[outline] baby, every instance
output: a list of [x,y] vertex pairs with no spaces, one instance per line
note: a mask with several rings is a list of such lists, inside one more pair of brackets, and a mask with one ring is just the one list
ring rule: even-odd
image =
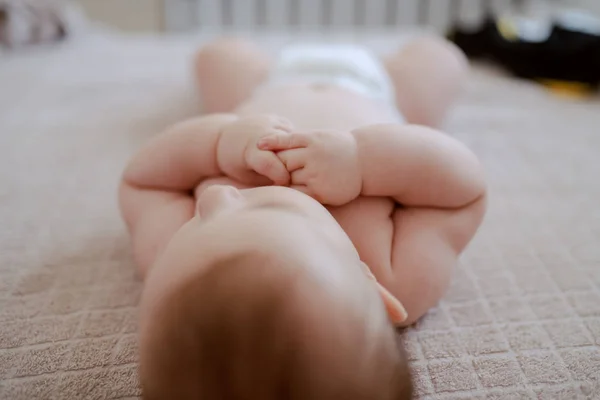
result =
[[486,197],[482,169],[476,157],[461,143],[435,130],[458,94],[466,75],[466,60],[455,47],[438,39],[428,38],[409,43],[399,52],[381,61],[360,47],[346,46],[294,46],[284,49],[276,62],[252,45],[237,39],[223,39],[204,47],[196,57],[196,78],[208,115],[180,123],[142,148],[125,170],[120,191],[121,211],[132,237],[134,257],[146,282],[141,307],[140,348],[141,381],[146,399],[403,399],[411,397],[410,376],[401,347],[397,345],[394,327],[412,324],[440,300],[448,285],[458,257],[471,240],[484,217]]

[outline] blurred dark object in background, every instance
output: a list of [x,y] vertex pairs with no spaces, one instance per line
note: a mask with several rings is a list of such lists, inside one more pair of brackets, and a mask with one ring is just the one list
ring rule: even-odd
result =
[[576,11],[568,11],[550,19],[502,18],[489,17],[478,29],[468,29],[459,25],[452,28],[447,36],[455,43],[472,59],[486,59],[498,64],[517,77],[538,81],[553,90],[578,96],[584,96],[597,90],[600,82],[600,21],[588,14]]
[[71,3],[59,0],[0,0],[0,45],[6,48],[11,49],[60,41],[70,34],[74,19],[80,19],[81,16],[76,17]]

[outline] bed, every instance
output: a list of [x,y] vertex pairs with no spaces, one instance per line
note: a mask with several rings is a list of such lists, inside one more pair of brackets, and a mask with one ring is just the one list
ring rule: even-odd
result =
[[[191,52],[207,39],[207,35],[127,36],[99,30],[64,44],[6,55],[0,60],[0,399],[132,399],[138,397],[136,334],[137,307],[141,286],[135,274],[127,236],[117,210],[116,193],[119,176],[128,158],[141,144],[174,122],[199,113],[201,100],[196,97],[189,69]],[[490,209],[479,235],[464,255],[454,281],[444,300],[414,327],[403,332],[419,399],[599,399],[600,393],[600,219],[599,104],[597,100],[575,101],[553,97],[536,85],[510,79],[490,68],[478,67],[473,70],[467,91],[444,128],[467,144],[483,159],[490,182]],[[396,33],[339,34],[335,37],[364,43],[379,51],[391,50],[403,40]],[[290,37],[265,34],[256,37],[273,51]]]

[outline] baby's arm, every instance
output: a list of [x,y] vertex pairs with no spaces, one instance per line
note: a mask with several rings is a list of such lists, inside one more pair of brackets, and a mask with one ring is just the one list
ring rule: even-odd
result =
[[483,196],[466,206],[458,209],[441,209],[412,207],[395,209],[393,217],[393,235],[391,259],[391,269],[376,277],[387,289],[399,299],[407,311],[408,319],[403,323],[408,326],[420,318],[443,297],[450,283],[460,255],[472,239],[481,224],[486,208],[486,196]]
[[370,196],[391,197],[404,206],[410,206],[444,208],[459,208],[473,202],[485,193],[485,185],[481,165],[474,154],[463,144],[447,135],[426,127],[406,125],[382,125],[363,127],[352,132],[357,142],[359,162],[362,175],[362,186],[361,195]]
[[156,137],[144,146],[129,163],[123,175],[123,180],[140,188],[176,191],[190,191],[202,180],[207,177],[219,175],[220,171],[217,161],[217,146],[220,133],[225,126],[237,120],[237,116],[230,114],[215,114],[191,119],[175,125],[162,134]]
[[413,126],[380,125],[359,129],[353,133],[357,142],[363,184],[361,194],[367,196],[389,196],[404,206],[394,210],[393,220],[394,230],[389,271],[381,271],[381,275],[377,277],[405,306],[409,317],[405,324],[413,323],[437,303],[446,291],[459,256],[472,239],[481,224],[486,208],[486,190],[482,169],[475,155],[459,142],[446,135],[428,128]]
[[274,115],[256,115],[240,118],[231,114],[215,114],[194,119],[178,124],[146,145],[131,161],[123,176],[120,192],[120,201],[123,217],[133,238],[134,256],[143,276],[176,231],[193,216],[195,209],[193,191],[205,179],[211,177],[226,176],[243,185],[254,186],[274,183],[282,185],[289,184],[289,173],[274,152],[259,150],[255,143],[265,135],[284,134],[292,128],[290,122]]
[[143,277],[175,232],[193,216],[195,208],[193,190],[197,184],[207,177],[220,175],[216,150],[220,132],[224,126],[236,120],[236,115],[216,114],[190,120],[176,125],[163,134],[153,139],[138,152],[126,168],[121,183],[119,197],[121,212],[132,238],[134,258]]

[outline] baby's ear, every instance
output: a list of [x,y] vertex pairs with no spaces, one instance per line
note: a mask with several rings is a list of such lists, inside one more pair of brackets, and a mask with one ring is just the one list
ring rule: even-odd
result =
[[362,267],[365,272],[369,278],[373,280],[376,284],[380,295],[384,303],[388,315],[393,323],[397,325],[405,321],[408,317],[407,311],[399,300],[387,290],[384,286],[377,282],[376,277],[372,273],[370,269],[365,263],[361,261]]

